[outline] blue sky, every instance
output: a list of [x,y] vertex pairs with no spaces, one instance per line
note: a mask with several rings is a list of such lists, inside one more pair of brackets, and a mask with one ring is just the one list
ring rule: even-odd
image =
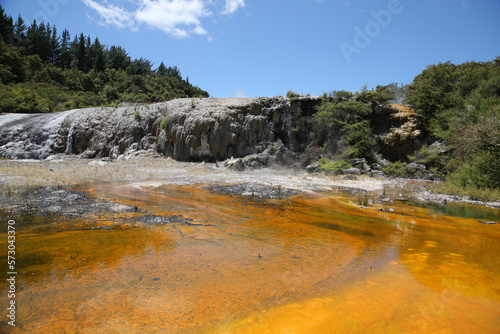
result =
[[500,0],[231,0],[36,0],[0,0],[4,10],[16,20],[19,13],[29,24],[34,18],[55,24],[60,33],[65,28],[74,36],[82,32],[109,46],[118,45],[124,47],[132,58],[144,57],[152,61],[156,68],[162,60],[167,66],[178,66],[183,76],[189,76],[190,82],[206,90],[214,97],[228,97],[241,96],[254,97],[284,95],[289,89],[302,94],[317,95],[334,90],[359,90],[365,82],[369,88],[394,82],[408,84],[428,65],[450,60],[456,64],[468,61],[489,61],[500,55]]

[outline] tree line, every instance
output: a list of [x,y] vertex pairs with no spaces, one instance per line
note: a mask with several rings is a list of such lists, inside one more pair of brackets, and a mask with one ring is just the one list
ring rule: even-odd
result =
[[168,67],[162,62],[155,70],[149,59],[141,58],[132,60],[125,49],[117,45],[105,46],[97,37],[93,39],[81,33],[72,39],[68,30],[64,29],[60,35],[56,27],[44,22],[38,23],[34,20],[29,26],[20,15],[15,22],[0,6],[0,100],[0,112],[49,112],[80,107],[108,105],[119,102],[152,103],[182,97],[209,97],[207,92],[189,83],[189,78],[183,79],[180,70],[175,66]]
[[[308,149],[324,158],[318,161],[324,170],[340,170],[348,167],[348,159],[361,158],[374,163],[377,159],[377,143],[371,129],[373,110],[370,106],[384,104],[391,101],[404,99],[404,103],[411,105],[423,121],[424,142],[421,148],[408,156],[402,156],[399,161],[393,161],[383,169],[389,176],[410,177],[415,176],[415,170],[405,169],[410,162],[424,165],[429,173],[446,181],[440,190],[451,194],[468,196],[474,199],[491,200],[500,200],[500,56],[492,61],[482,62],[472,61],[456,65],[449,61],[429,66],[413,79],[411,84],[400,87],[396,84],[380,86],[370,91],[363,87],[360,92],[337,91],[325,96],[314,117],[314,126]],[[438,141],[442,151],[429,148]]]
[[500,57],[496,57],[493,61],[483,62],[472,61],[457,65],[447,62],[428,66],[422,73],[417,76],[407,90],[407,101],[415,106],[416,111],[425,117],[426,122],[425,126],[431,138],[445,142],[450,150],[437,166],[448,173],[448,189],[453,193],[465,191],[469,195],[474,193],[478,197],[486,192],[494,193],[493,198],[500,199]]

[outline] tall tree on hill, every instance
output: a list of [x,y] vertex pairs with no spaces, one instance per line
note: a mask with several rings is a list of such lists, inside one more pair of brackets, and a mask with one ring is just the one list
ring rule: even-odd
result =
[[111,46],[108,52],[108,63],[107,67],[111,69],[117,69],[115,70],[121,69],[126,70],[129,65],[131,61],[129,56],[128,55],[128,54],[122,47],[118,46]]
[[167,69],[163,62],[161,62],[161,63],[156,70],[156,75],[161,76],[159,77],[163,77],[166,76],[167,72]]
[[104,46],[100,43],[98,38],[96,36],[96,38],[92,46],[93,59],[93,63],[92,66],[95,71],[100,72],[105,70],[106,66],[106,58]]
[[14,36],[13,29],[14,29],[13,25],[13,21],[12,17],[7,15],[1,6],[0,7],[0,36],[4,41],[7,44],[11,44]]
[[85,72],[87,72],[94,68],[94,51],[92,48],[92,41],[90,40],[90,36],[87,36],[87,37],[85,41],[85,47],[86,61]]
[[131,75],[146,75],[151,74],[151,69],[152,65],[151,65],[150,61],[144,58],[139,58],[141,59],[134,59],[127,68],[127,73]]
[[52,64],[57,64],[60,56],[61,54],[60,45],[61,47],[61,41],[58,35],[57,34],[57,30],[55,26],[55,24],[52,28],[52,32],[50,40],[50,59],[49,59]]
[[52,57],[52,50],[51,46],[52,30],[49,23],[45,24],[41,22],[38,26],[35,19],[32,24],[28,28],[26,32],[26,37],[25,48],[27,55],[33,55],[37,54],[43,62],[47,63],[51,61]]
[[63,69],[69,69],[71,66],[71,62],[72,58],[70,50],[70,35],[68,30],[64,29],[60,39],[59,55],[59,59],[58,60],[57,65]]
[[26,41],[26,31],[27,27],[23,18],[19,15],[14,27],[14,34],[13,45],[20,47],[24,45]]
[[78,68],[77,56],[78,54],[79,47],[79,43],[78,36],[75,36],[70,44],[69,50],[71,55],[70,68],[74,69]]
[[175,67],[169,67],[167,68],[167,72],[166,74],[168,77],[182,79],[180,70],[176,67],[178,66],[173,66]]
[[76,56],[77,65],[78,69],[84,72],[87,72],[87,61],[88,57],[87,53],[86,42],[85,36],[81,33],[80,33],[78,41],[78,46]]

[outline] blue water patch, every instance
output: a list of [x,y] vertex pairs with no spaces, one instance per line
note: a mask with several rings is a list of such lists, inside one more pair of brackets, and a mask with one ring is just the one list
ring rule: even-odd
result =
[[479,219],[477,220],[487,221],[500,222],[500,209],[485,207],[475,206],[464,204],[450,203],[446,204],[442,204],[430,202],[423,202],[414,201],[406,203],[409,205],[426,208],[431,210],[439,215],[460,217],[462,218]]

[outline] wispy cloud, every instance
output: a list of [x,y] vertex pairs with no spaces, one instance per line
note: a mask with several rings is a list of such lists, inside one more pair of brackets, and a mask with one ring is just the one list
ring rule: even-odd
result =
[[[216,15],[230,15],[234,13],[241,7],[245,6],[244,0],[225,0],[225,4],[222,10],[216,8],[216,1],[212,0],[143,0],[136,2],[136,9],[127,9],[117,4],[112,4],[109,0],[81,0],[88,8],[94,11],[98,15],[99,23],[108,26],[115,26],[121,29],[126,28],[133,30],[138,30],[141,24],[160,30],[176,38],[187,38],[193,34],[198,35],[207,35],[208,33],[201,22],[203,18]],[[115,0],[116,3],[120,0]]]
[[96,11],[99,15],[102,20],[100,22],[102,25],[109,26],[113,25],[119,28],[127,28],[136,29],[136,25],[133,19],[128,11],[118,6],[110,4],[108,5],[103,5],[95,1],[91,0],[82,0],[83,3],[88,7]]
[[224,9],[222,12],[222,14],[228,15],[232,14],[237,11],[240,7],[244,7],[245,5],[244,0],[226,0]]

